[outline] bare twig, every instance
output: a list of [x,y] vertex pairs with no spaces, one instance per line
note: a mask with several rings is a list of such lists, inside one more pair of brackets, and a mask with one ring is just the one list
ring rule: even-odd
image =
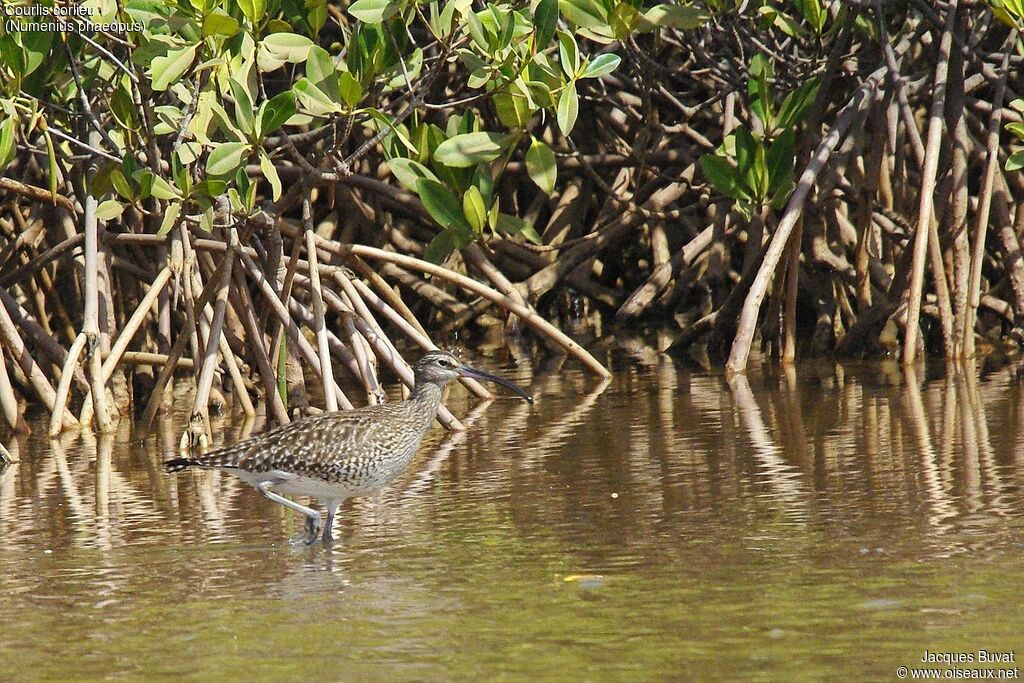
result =
[[332,412],[338,410],[338,405],[335,393],[335,384],[329,350],[326,327],[324,317],[324,303],[319,270],[317,262],[317,251],[315,245],[315,234],[313,228],[311,204],[308,192],[302,203],[302,207],[305,241],[313,301],[314,331],[317,337],[319,355],[320,373],[325,385],[324,394],[326,409]]

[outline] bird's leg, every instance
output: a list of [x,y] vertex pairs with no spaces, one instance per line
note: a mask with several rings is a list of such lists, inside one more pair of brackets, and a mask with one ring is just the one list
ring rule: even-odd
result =
[[322,540],[325,545],[330,545],[333,541],[332,529],[337,510],[341,502],[333,501],[328,501],[324,504],[327,510],[327,518],[323,530],[323,535]]
[[311,545],[316,541],[319,536],[319,525],[320,521],[319,516],[316,518],[310,517],[306,517],[303,534],[291,539],[290,543],[297,545]]
[[292,539],[291,543],[309,545],[319,537],[321,518],[319,512],[288,499],[269,489],[281,482],[273,481],[263,481],[256,486],[257,491],[266,498],[299,512],[306,516],[304,533],[298,537]]

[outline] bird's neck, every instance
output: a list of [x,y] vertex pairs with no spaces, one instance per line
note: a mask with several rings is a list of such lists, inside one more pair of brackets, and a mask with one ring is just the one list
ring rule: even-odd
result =
[[432,382],[417,382],[414,387],[408,399],[408,401],[417,406],[418,412],[422,412],[428,420],[432,420],[436,415],[441,402],[442,392],[442,387]]

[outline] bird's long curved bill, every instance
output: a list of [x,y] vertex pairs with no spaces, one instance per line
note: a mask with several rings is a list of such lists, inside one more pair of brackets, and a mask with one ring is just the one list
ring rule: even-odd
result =
[[510,381],[499,376],[467,366],[463,366],[459,372],[462,376],[494,382],[507,388],[530,403],[533,404],[533,397],[522,388]]

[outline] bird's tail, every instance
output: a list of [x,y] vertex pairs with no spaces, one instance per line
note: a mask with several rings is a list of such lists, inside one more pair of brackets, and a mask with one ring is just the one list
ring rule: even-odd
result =
[[182,471],[190,467],[200,465],[195,459],[182,457],[164,461],[163,466],[166,472],[171,473]]
[[234,446],[215,450],[209,453],[198,455],[194,457],[179,457],[163,462],[163,468],[169,473],[179,472],[192,467],[209,469],[220,468],[225,468],[229,469],[237,467],[237,459],[244,450],[240,450],[238,446]]

